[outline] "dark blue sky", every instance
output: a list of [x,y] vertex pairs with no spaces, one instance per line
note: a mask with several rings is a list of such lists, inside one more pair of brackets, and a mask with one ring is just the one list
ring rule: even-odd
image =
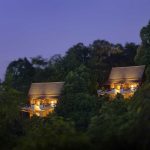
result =
[[147,24],[150,19],[150,0],[0,0],[0,78],[2,78],[4,74],[6,67],[10,61],[20,57],[31,57],[35,56],[40,55],[47,58],[53,55],[58,53],[63,54],[70,47],[78,42],[82,42],[86,45],[97,39],[104,39],[114,43],[122,43],[131,42],[140,43],[140,39],[139,34],[140,29]]

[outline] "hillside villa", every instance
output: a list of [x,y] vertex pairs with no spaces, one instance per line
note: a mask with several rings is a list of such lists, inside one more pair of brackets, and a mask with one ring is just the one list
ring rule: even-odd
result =
[[46,83],[32,83],[28,94],[28,105],[24,107],[21,108],[21,112],[30,116],[31,118],[34,115],[44,117],[48,115],[49,113],[53,112],[54,109],[57,103],[59,97],[61,93],[62,87],[63,89],[64,82],[48,82]]
[[[143,80],[143,76],[145,68],[144,64],[143,66],[138,66],[120,67],[113,67],[110,73],[108,80],[105,84],[101,86],[101,89],[97,91],[99,96],[101,96],[106,94],[110,95],[108,96],[113,99],[118,93],[122,94],[124,98],[131,98],[137,89],[141,84]],[[47,82],[45,83],[32,83],[28,94],[28,103],[26,106],[21,108],[22,115],[23,114],[27,114],[30,118],[34,115],[38,116],[43,117],[47,116],[49,113],[53,112],[61,93],[64,83],[65,82]]]
[[98,96],[108,94],[110,98],[115,98],[115,97],[118,93],[122,94],[124,98],[128,98],[132,97],[135,92],[137,89],[141,84],[143,80],[143,76],[145,68],[145,67],[143,64],[142,66],[138,66],[120,67],[113,67],[110,73],[108,80],[101,88],[101,90],[98,90]]

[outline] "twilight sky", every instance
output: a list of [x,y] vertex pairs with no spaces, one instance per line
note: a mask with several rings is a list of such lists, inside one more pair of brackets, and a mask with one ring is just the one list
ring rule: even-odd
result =
[[11,61],[20,57],[31,57],[35,56],[40,55],[47,58],[55,54],[64,54],[67,49],[78,42],[82,42],[86,45],[97,39],[104,39],[114,43],[119,43],[124,44],[127,42],[131,42],[140,43],[140,39],[139,34],[140,29],[147,24],[150,19],[150,0],[0,0],[0,78],[3,78],[7,64]]

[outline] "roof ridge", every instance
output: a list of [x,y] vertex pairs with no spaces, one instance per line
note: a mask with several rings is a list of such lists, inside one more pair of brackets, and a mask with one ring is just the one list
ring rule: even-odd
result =
[[138,67],[145,67],[147,65],[141,65],[137,66],[138,65],[134,66],[130,66],[118,67],[112,67],[112,69],[115,68],[125,68]]

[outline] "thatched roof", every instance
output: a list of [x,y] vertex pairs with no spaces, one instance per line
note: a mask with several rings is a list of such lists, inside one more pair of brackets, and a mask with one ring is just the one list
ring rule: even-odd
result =
[[28,94],[30,96],[40,97],[44,96],[48,97],[46,96],[59,96],[63,87],[64,83],[65,82],[48,82],[44,83],[32,83]]
[[116,67],[112,68],[108,81],[108,83],[114,83],[123,82],[134,81],[132,82],[137,81],[142,81],[143,74],[145,69],[145,65],[141,65],[143,66],[138,66],[122,67]]

